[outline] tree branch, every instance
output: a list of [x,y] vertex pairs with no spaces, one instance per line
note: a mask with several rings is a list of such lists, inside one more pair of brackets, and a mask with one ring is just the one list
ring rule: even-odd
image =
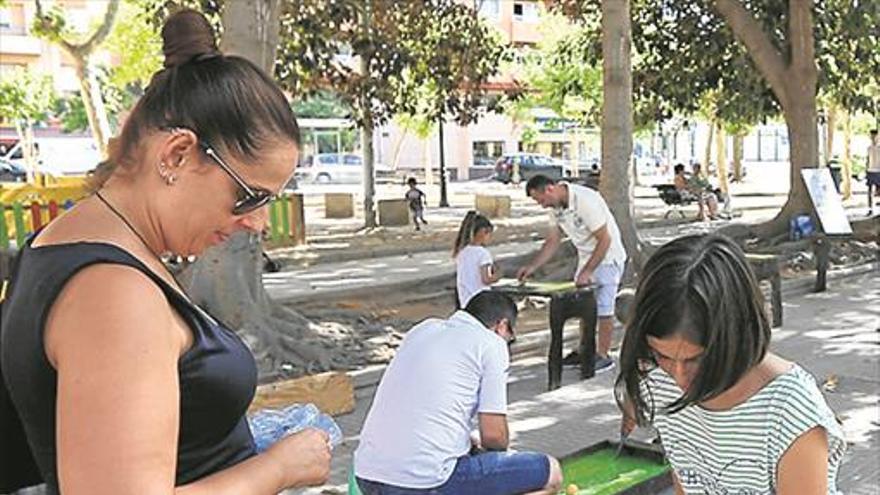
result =
[[[740,0],[714,0],[714,7],[719,12],[733,32],[737,39],[746,46],[748,53],[781,102],[785,105],[788,100],[786,90],[786,72],[787,66],[782,54],[774,47],[768,34],[762,28],[754,17],[742,4]],[[797,0],[803,3],[808,3],[807,0]]]
[[62,38],[60,31],[55,31],[49,23],[48,19],[44,15],[41,0],[35,0],[36,14],[37,18],[45,31],[46,32],[51,30],[55,32],[56,43],[69,55],[74,58],[77,58],[77,46]]
[[110,0],[102,23],[92,36],[84,43],[76,47],[84,57],[88,55],[94,50],[96,46],[100,45],[109,34],[114,23],[119,7],[120,0]]

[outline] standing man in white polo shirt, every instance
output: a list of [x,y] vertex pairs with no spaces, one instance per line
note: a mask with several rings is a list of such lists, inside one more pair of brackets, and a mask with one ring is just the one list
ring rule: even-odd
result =
[[[423,493],[442,495],[509,495],[527,493],[556,494],[562,483],[561,467],[555,458],[536,452],[506,452],[509,441],[507,418],[507,381],[509,362],[508,342],[513,341],[517,307],[507,295],[484,290],[472,297],[464,309],[456,312],[448,320],[428,319],[409,331],[382,378],[360,435],[360,443],[354,455],[354,469],[357,482],[364,495],[415,495]],[[481,453],[470,454],[472,447],[471,431],[476,422],[479,426]]]
[[[618,226],[605,201],[598,192],[586,187],[561,181],[557,182],[543,175],[535,175],[526,185],[526,193],[544,208],[551,208],[552,225],[538,254],[530,263],[519,270],[518,279],[523,280],[552,258],[561,243],[563,232],[569,237],[577,250],[579,259],[574,278],[576,285],[594,284],[597,307],[598,324],[595,367],[597,373],[612,369],[615,363],[609,356],[612,337],[615,300],[626,260],[626,255]],[[580,361],[574,353],[563,361],[572,364]],[[582,331],[581,339],[586,335]]]

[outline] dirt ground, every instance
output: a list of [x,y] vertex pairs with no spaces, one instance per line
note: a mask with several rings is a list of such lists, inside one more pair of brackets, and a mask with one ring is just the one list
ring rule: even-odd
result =
[[[334,368],[340,370],[351,370],[374,364],[385,364],[391,360],[405,333],[413,326],[424,319],[433,317],[442,318],[448,317],[454,310],[454,294],[451,289],[423,288],[392,293],[382,293],[371,296],[301,304],[295,306],[296,310],[319,325],[329,345],[334,347]],[[535,354],[533,347],[528,344],[528,336],[536,332],[545,332],[549,327],[546,301],[540,298],[529,298],[519,301],[520,313],[516,330],[518,338],[511,351],[515,357]]]
[[[370,365],[383,364],[390,361],[406,332],[419,321],[431,317],[446,317],[454,311],[454,295],[451,281],[443,285],[429,284],[361,296],[296,304],[292,307],[314,322],[326,348],[331,351],[331,368],[337,370],[354,370]],[[527,336],[534,332],[545,332],[548,328],[546,301],[539,298],[520,300],[521,315],[517,330],[520,339],[512,349],[514,358],[545,352],[529,345]],[[832,269],[857,265],[879,259],[877,243],[834,242],[831,254]],[[782,254],[782,276],[786,279],[814,276],[815,264],[811,250],[796,250]],[[283,377],[296,376],[315,370],[303,370],[287,367]],[[282,377],[263,377],[268,380]]]

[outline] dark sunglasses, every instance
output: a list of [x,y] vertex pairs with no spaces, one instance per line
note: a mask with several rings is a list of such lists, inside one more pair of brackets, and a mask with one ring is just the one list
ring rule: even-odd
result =
[[[254,211],[264,206],[278,197],[275,193],[259,187],[250,186],[236,173],[232,167],[228,165],[210,145],[199,139],[198,144],[201,150],[216,163],[217,163],[224,172],[231,177],[241,190],[243,194],[239,194],[239,198],[234,205],[232,211],[234,215],[244,215]],[[199,134],[185,126],[177,125],[165,125],[158,128],[172,133],[182,130],[188,130],[197,135]]]
[[243,193],[236,202],[232,210],[233,215],[244,215],[254,211],[273,201],[277,195],[265,189],[248,185],[217,153],[210,145],[200,141],[199,145],[203,152],[215,162],[232,178],[239,187]]

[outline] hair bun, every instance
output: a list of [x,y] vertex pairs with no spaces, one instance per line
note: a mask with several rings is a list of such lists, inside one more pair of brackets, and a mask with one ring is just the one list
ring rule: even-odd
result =
[[173,14],[166,20],[161,33],[163,41],[164,67],[168,68],[179,66],[194,59],[200,59],[209,58],[220,55],[212,27],[204,15],[194,9],[183,9]]

